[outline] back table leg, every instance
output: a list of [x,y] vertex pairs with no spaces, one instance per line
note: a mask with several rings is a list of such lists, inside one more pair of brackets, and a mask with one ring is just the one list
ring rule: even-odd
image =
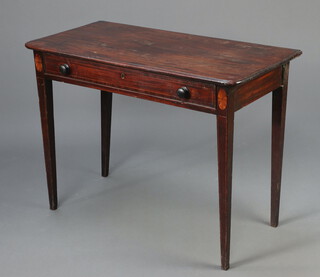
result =
[[272,134],[271,173],[271,223],[270,221],[271,226],[276,227],[278,226],[279,218],[280,194],[281,185],[282,167],[283,156],[284,138],[285,125],[286,109],[287,96],[288,74],[288,65],[284,66],[283,82],[283,86],[273,91],[272,100]]
[[107,177],[109,173],[109,169],[110,149],[110,144],[111,126],[112,104],[112,93],[104,91],[101,91],[101,159],[102,175],[103,177]]
[[41,76],[37,76],[37,81],[39,100],[41,120],[43,140],[47,180],[49,199],[50,209],[54,210],[57,209],[57,190],[56,167],[55,145],[54,122],[53,104],[52,85],[52,81]]

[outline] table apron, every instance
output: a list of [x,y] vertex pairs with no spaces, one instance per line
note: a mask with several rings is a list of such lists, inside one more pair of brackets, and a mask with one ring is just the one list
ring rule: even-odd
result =
[[199,111],[207,113],[216,114],[216,109],[212,107],[199,105],[193,103],[176,100],[156,95],[154,95],[138,91],[128,90],[130,89],[119,88],[87,81],[81,80],[77,80],[72,78],[64,77],[46,73],[44,76],[49,79],[56,81],[77,85],[90,88],[107,91],[109,92],[116,93],[132,97],[151,101],[166,104],[188,109]]
[[[133,97],[140,98],[200,111],[211,113],[215,113],[216,107],[216,89],[215,84],[206,81],[184,78],[157,73],[154,73],[143,70],[133,69],[76,58],[47,53],[43,55],[44,69],[44,75],[48,78],[55,80],[108,91],[128,95]],[[186,98],[180,98],[177,93],[177,89],[187,87],[191,95]],[[65,75],[58,70],[61,65],[68,65],[70,71]]]
[[253,102],[267,94],[283,85],[283,66],[279,66],[271,71],[248,82],[244,84],[238,86],[234,88],[235,106],[235,110],[238,110],[247,105]]

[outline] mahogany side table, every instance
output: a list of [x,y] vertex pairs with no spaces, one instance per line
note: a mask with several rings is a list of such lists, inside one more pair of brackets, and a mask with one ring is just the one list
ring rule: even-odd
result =
[[290,60],[302,54],[300,50],[289,49],[179,33],[114,23],[100,21],[26,43],[26,47],[34,50],[34,57],[39,99],[50,209],[57,209],[57,190],[52,81],[59,81],[101,90],[101,118],[102,176],[108,176],[109,168],[110,136],[112,100],[113,93],[117,93],[217,115],[217,127],[219,194],[221,256],[222,269],[227,270],[229,266],[230,248],[231,202],[234,120],[235,112],[272,91],[272,142],[271,187],[271,226],[277,227],[278,223],[284,137],[289,65]]

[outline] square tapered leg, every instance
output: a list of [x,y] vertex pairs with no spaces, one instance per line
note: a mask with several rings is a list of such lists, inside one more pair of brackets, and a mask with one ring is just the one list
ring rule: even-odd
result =
[[283,85],[277,89],[273,91],[272,100],[272,134],[271,173],[271,219],[270,225],[277,228],[279,221],[280,194],[281,187],[282,167],[283,156],[284,140],[285,125],[286,111],[287,95],[288,77],[288,64],[284,69]]
[[40,111],[42,131],[44,150],[46,171],[49,199],[50,209],[54,210],[58,208],[57,191],[56,162],[55,147],[54,117],[53,106],[52,81],[41,76],[37,76],[37,81],[39,100]]
[[111,126],[112,104],[112,93],[104,91],[101,91],[101,159],[102,175],[103,177],[107,177],[109,173],[110,146]]
[[232,182],[232,171],[233,149],[234,120],[234,115],[233,106],[231,105],[227,108],[226,115],[217,115],[217,131],[218,153],[218,166],[219,188],[219,200],[220,222],[220,236],[221,258],[221,265],[222,269],[226,270],[229,268],[230,250],[231,215],[231,204]]

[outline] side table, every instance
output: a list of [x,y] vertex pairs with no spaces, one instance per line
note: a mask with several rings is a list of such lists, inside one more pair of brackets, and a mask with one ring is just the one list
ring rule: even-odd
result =
[[112,94],[117,93],[208,113],[215,114],[217,122],[219,196],[221,253],[221,263],[224,270],[229,269],[230,245],[232,170],[234,119],[235,112],[272,91],[272,149],[271,182],[271,226],[278,226],[283,151],[289,62],[303,52],[298,50],[213,38],[159,30],[108,22],[100,21],[26,43],[26,47],[34,50],[34,57],[39,98],[47,180],[51,210],[57,209],[57,191],[53,101],[52,81],[59,81],[101,90],[101,116],[102,176],[108,176],[109,170],[110,135],[112,100]]

